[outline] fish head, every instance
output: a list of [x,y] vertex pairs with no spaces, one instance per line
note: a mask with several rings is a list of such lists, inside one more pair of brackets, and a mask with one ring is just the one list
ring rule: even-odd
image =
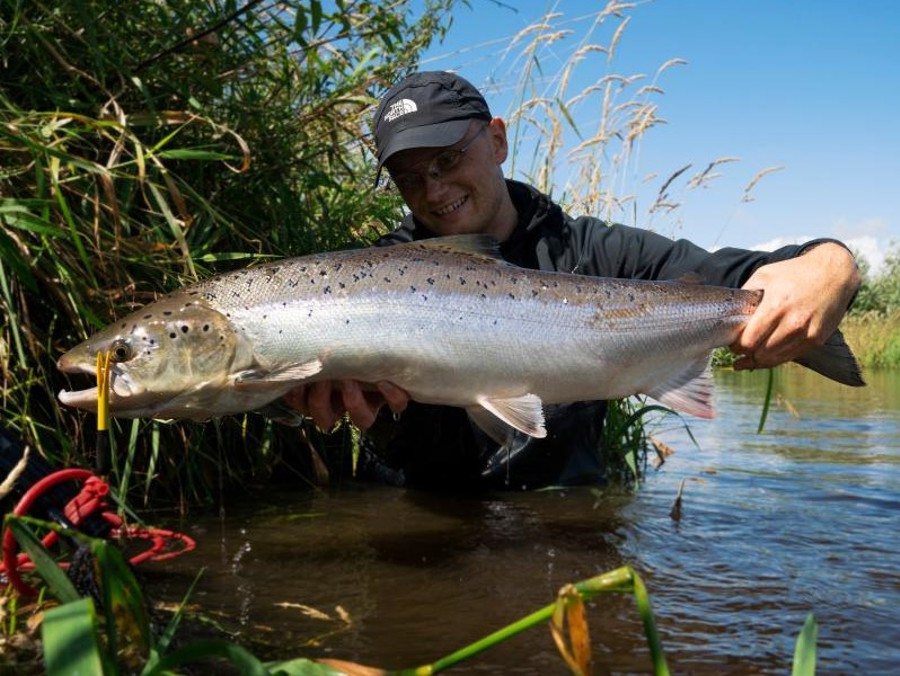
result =
[[[201,420],[209,417],[204,401],[223,388],[241,354],[241,342],[228,318],[200,300],[185,295],[174,295],[153,303],[112,324],[62,355],[57,364],[62,372],[96,374],[97,355],[110,354],[109,413],[117,417],[174,417]],[[60,392],[59,399],[65,405],[92,411],[97,409],[97,386],[88,389]]]

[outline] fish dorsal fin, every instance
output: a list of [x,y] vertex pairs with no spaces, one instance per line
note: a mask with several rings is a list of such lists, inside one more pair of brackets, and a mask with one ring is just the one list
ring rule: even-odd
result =
[[[506,425],[532,437],[541,438],[547,435],[544,423],[543,407],[541,399],[535,395],[529,393],[521,396],[506,398],[491,398],[481,395],[477,399],[478,406],[469,407],[468,412],[473,421],[487,433],[492,438],[500,443],[505,443],[509,437]],[[489,412],[493,417],[483,415],[484,410]],[[502,421],[505,425],[493,424]]]
[[235,375],[234,384],[237,389],[247,389],[262,388],[277,384],[294,383],[298,384],[319,373],[323,367],[322,362],[318,358],[305,362],[292,364],[273,370],[258,368],[245,370]]
[[714,387],[711,374],[709,354],[690,364],[682,371],[666,382],[646,391],[648,395],[674,410],[704,418],[711,418],[715,416],[712,400],[712,395]]
[[463,235],[454,235],[418,240],[413,243],[424,248],[442,251],[461,253],[494,259],[499,262],[504,262],[501,256],[498,240],[491,235],[483,234],[467,234]]

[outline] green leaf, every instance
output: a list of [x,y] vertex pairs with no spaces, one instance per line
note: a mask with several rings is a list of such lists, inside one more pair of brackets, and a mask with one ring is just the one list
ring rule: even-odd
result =
[[149,619],[140,587],[120,550],[105,540],[96,539],[91,541],[91,551],[97,563],[104,606],[111,652],[115,654],[123,648],[134,648],[145,658],[149,653],[151,640]]
[[818,626],[811,612],[807,617],[803,628],[799,636],[796,644],[793,663],[792,676],[814,676],[816,664],[816,647],[818,630]]
[[93,601],[89,598],[84,598],[50,609],[45,613],[41,631],[43,643],[44,661],[47,676],[70,676],[74,675],[99,676],[110,672],[105,667],[104,653],[97,629],[97,617]]
[[192,149],[171,149],[167,150],[162,150],[156,153],[157,157],[165,159],[212,161],[239,161],[241,158],[237,156],[221,152]]
[[18,517],[8,513],[4,520],[5,527],[11,530],[23,551],[27,554],[35,566],[38,573],[45,581],[54,597],[64,603],[73,602],[80,598],[73,585],[32,530],[26,525],[25,521],[41,523],[27,517]]
[[193,642],[181,648],[162,659],[153,667],[144,671],[142,676],[161,676],[171,671],[174,667],[215,658],[225,659],[238,669],[239,673],[245,676],[268,676],[272,673],[260,661],[244,648],[236,644],[222,640],[205,640]]

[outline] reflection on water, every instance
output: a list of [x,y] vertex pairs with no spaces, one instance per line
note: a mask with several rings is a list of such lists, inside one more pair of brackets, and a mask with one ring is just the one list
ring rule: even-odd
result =
[[[185,527],[198,539],[198,552],[170,563],[153,578],[154,594],[179,598],[201,565],[207,569],[192,599],[265,657],[331,656],[392,669],[430,662],[551,602],[560,586],[627,564],[633,565],[647,581],[671,669],[676,673],[787,673],[795,642],[807,614],[813,611],[819,624],[820,673],[888,673],[900,660],[900,374],[867,374],[867,389],[843,388],[798,368],[780,371],[775,389],[785,403],[772,410],[764,434],[755,434],[766,384],[766,374],[717,373],[719,417],[711,421],[689,420],[700,449],[671,421],[657,434],[678,451],[635,495],[608,494],[599,498],[589,490],[505,495],[481,499],[430,495],[381,487],[364,487],[311,495],[270,491],[227,506],[225,519],[196,520]],[[593,601],[588,611],[598,672],[648,672],[650,664],[633,600],[619,594]],[[547,631],[539,627],[464,664],[466,670],[526,674],[567,673]],[[682,519],[675,523],[668,515],[680,480],[686,480]]]

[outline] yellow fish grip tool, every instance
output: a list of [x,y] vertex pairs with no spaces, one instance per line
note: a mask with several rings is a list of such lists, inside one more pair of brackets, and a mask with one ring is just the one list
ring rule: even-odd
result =
[[109,474],[111,468],[110,443],[108,427],[109,419],[109,381],[110,351],[104,353],[98,352],[96,360],[97,404],[97,433],[95,449],[95,463],[96,473],[100,476],[105,476]]

